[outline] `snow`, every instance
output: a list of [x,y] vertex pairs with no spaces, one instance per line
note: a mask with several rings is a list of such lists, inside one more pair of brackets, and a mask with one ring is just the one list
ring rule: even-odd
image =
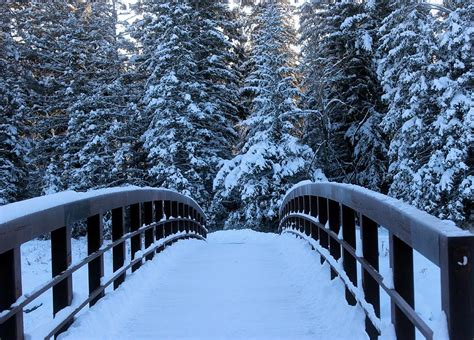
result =
[[87,192],[65,191],[33,198],[5,205],[0,207],[0,225],[4,224],[26,215],[31,214],[81,200],[114,193],[133,190],[152,190],[173,191],[168,189],[161,188],[130,186],[122,186],[124,187],[103,188],[105,189],[92,190]]
[[319,257],[306,242],[289,235],[266,234],[247,230],[210,233],[207,242],[192,240],[181,241],[166,249],[128,278],[122,286],[112,294],[107,294],[100,302],[77,318],[68,332],[62,335],[62,339],[86,339],[159,338],[170,339],[183,338],[206,339],[212,338],[227,339],[243,338],[248,339],[288,338],[295,339],[321,339],[336,338],[367,339],[364,329],[364,314],[360,306],[352,307],[345,302],[343,285],[339,280],[329,281],[329,266],[320,264]]

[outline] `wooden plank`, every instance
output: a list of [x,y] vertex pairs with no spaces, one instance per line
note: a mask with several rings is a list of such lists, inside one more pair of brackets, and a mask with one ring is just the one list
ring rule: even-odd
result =
[[[340,206],[338,202],[332,200],[328,200],[328,219],[329,229],[337,235],[339,234],[340,224]],[[341,247],[337,239],[329,235],[329,245],[330,253],[334,259],[338,260],[341,256]],[[337,272],[331,267],[331,280],[337,277]]]
[[[343,236],[343,240],[355,250],[356,248],[356,239],[355,220],[355,216],[354,211],[350,208],[342,204],[342,220]],[[350,252],[345,249],[343,251],[343,267],[349,279],[354,286],[357,287],[357,262],[355,258],[350,254]],[[346,300],[349,305],[356,305],[356,299],[346,286],[345,293]]]
[[[102,214],[98,214],[93,216],[92,216],[87,219],[87,230],[88,252],[88,256],[100,249],[103,243],[103,221]],[[102,253],[100,256],[88,263],[88,273],[89,289],[89,293],[93,292],[101,286],[101,280],[104,275],[104,259]],[[104,296],[103,292],[90,301],[90,306],[93,306],[98,300]]]
[[[379,268],[378,239],[378,225],[366,216],[362,216],[361,221],[361,233],[363,257],[377,272]],[[380,292],[378,283],[364,268],[362,271],[362,285],[366,301],[373,306],[376,316],[380,318]],[[370,339],[377,339],[379,335],[379,332],[368,317],[366,317],[366,331]]]
[[[155,201],[155,220],[156,222],[160,222],[163,218],[164,214],[163,209],[164,209],[163,205],[163,201]],[[157,224],[155,232],[155,236],[156,240],[158,240],[164,237],[164,226],[161,224]]]
[[[5,310],[9,309],[12,304],[22,295],[21,270],[21,254],[20,247],[17,247],[1,254],[0,255],[0,313]],[[18,339],[22,340],[24,338],[23,321],[23,310],[21,309],[12,317],[2,324],[0,324],[0,339]]]
[[[394,288],[405,301],[414,309],[414,283],[413,260],[413,249],[397,237],[390,233],[390,261],[393,277]],[[392,322],[394,326],[396,335],[398,339],[415,340],[415,328],[413,324],[410,320],[396,304],[392,301],[391,306]]]
[[[138,230],[141,226],[141,207],[140,203],[130,205],[130,231],[134,231]],[[142,234],[135,235],[131,239],[131,251],[132,259],[136,259],[136,253],[142,249]],[[139,269],[142,263],[139,260],[132,268],[132,272],[133,272]]]
[[[171,201],[164,201],[164,213],[166,217],[167,220],[169,220],[171,216]],[[172,234],[171,222],[167,222],[164,227],[165,233],[164,237],[166,237]]]
[[[323,227],[319,229],[319,238],[320,244],[323,248],[328,249],[329,247],[329,242],[328,235],[325,229],[325,226],[328,219],[327,204],[327,199],[323,197],[318,197],[318,215],[319,221]],[[325,262],[324,257],[321,257],[321,264]]]
[[[71,263],[71,228],[67,226],[51,231],[51,253],[52,279],[68,269]],[[66,307],[71,305],[73,296],[72,275],[69,275],[58,283],[52,287],[53,303],[53,314],[54,316],[61,310]],[[74,320],[72,320],[57,332],[55,336],[67,330]]]
[[[153,223],[153,202],[149,201],[150,202],[145,202],[143,203],[144,215],[144,223],[145,225],[149,225]],[[152,245],[154,241],[155,236],[154,235],[154,228],[149,228],[151,229],[146,230],[144,234],[145,234],[145,249],[146,249]],[[148,260],[152,260],[155,253],[151,253],[144,259]]]
[[440,258],[442,308],[447,317],[449,335],[451,339],[462,340],[470,340],[474,339],[474,267],[474,236],[466,237],[446,237],[441,239],[440,244],[441,251]]
[[[120,207],[112,210],[112,243],[122,238],[125,232],[124,213],[124,208]],[[125,254],[126,250],[125,246],[125,242],[120,243],[112,248],[113,258],[113,271],[115,272],[122,267],[125,263]],[[114,282],[114,290],[118,288],[125,280],[126,273],[122,273]]]

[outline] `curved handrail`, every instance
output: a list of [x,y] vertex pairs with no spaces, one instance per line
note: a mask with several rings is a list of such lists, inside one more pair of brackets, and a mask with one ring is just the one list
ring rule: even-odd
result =
[[[331,279],[339,276],[346,285],[346,299],[349,304],[360,303],[366,313],[366,329],[371,338],[375,338],[380,330],[373,318],[380,318],[380,289],[385,290],[392,302],[392,319],[398,339],[415,339],[415,327],[428,339],[433,338],[433,332],[414,310],[413,250],[417,251],[440,268],[441,292],[442,307],[447,317],[449,334],[452,339],[472,339],[474,335],[474,273],[472,266],[474,259],[474,234],[456,227],[454,223],[441,220],[400,201],[355,185],[326,182],[317,183],[303,182],[290,189],[285,196],[280,207],[280,231],[295,234],[308,240],[321,255],[322,261],[326,260],[331,265]],[[390,259],[393,281],[393,287],[386,285],[384,279],[378,270],[378,226],[388,229],[390,237]],[[354,292],[353,288],[357,286],[357,263],[361,266],[363,289],[362,300]],[[362,249],[358,249],[356,238],[356,224],[360,229],[360,233]],[[342,267],[337,263],[342,256]]]
[[200,216],[199,221],[206,221],[206,215],[198,204],[191,198],[170,190],[161,188],[142,188],[132,187],[102,189],[81,193],[72,191],[39,197],[6,205],[0,207],[0,254],[30,240],[50,232],[56,229],[87,218],[91,216],[109,211],[119,207],[129,206],[137,203],[149,201],[175,201],[185,204],[194,208]]
[[[65,192],[36,198],[15,203],[0,207],[0,338],[23,338],[23,308],[29,304],[49,289],[53,288],[53,311],[55,318],[48,339],[62,332],[71,324],[75,315],[86,306],[95,304],[105,293],[106,288],[113,283],[115,289],[124,281],[128,269],[137,270],[144,260],[149,260],[166,246],[181,239],[194,238],[204,240],[207,236],[207,230],[205,226],[206,216],[197,203],[187,196],[165,189],[127,187],[96,190],[85,193]],[[52,279],[32,292],[22,295],[20,245],[48,232],[51,236],[52,270]],[[72,224],[85,220],[87,227],[88,256],[77,263],[71,264],[71,234]],[[89,297],[83,301],[73,301],[72,273],[87,265],[89,276]],[[103,221],[105,213],[110,213],[112,232],[112,243],[103,246]],[[113,275],[104,281],[104,253],[113,250]],[[131,261],[125,264],[125,243],[130,239]],[[144,238],[144,249],[141,243]]]
[[472,234],[457,227],[453,222],[439,219],[410,205],[393,198],[356,185],[327,182],[309,183],[297,185],[286,194],[280,208],[280,218],[283,217],[283,208],[287,202],[296,197],[307,196],[323,197],[340,203],[352,209],[369,218],[385,228],[437,265],[439,265],[440,239],[445,237],[468,236]]

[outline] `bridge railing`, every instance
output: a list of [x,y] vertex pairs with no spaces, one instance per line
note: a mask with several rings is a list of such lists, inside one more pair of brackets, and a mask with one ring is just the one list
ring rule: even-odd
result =
[[[152,259],[155,253],[161,251],[167,245],[184,238],[206,239],[207,235],[205,224],[206,217],[199,205],[190,198],[165,189],[139,188],[130,187],[100,190],[84,193],[68,193],[42,197],[0,207],[0,339],[20,339],[24,338],[23,309],[47,290],[52,289],[54,326],[46,338],[53,337],[67,329],[78,312],[88,305],[92,307],[105,293],[105,289],[112,284],[116,290],[124,280],[128,270],[134,271],[141,267],[142,261]],[[21,257],[20,246],[26,242],[46,234],[50,234],[52,274],[52,279],[32,292],[22,294]],[[71,233],[72,225],[77,222],[85,222],[87,229],[87,244],[88,256],[77,263],[71,264]],[[72,274],[87,265],[88,271],[88,281],[89,295],[84,301],[73,301],[73,287]],[[113,263],[113,275],[104,279],[104,253],[112,249]],[[104,231],[103,225],[104,214],[111,216],[111,243],[103,245]],[[131,260],[126,264],[126,240],[130,240]]]
[[[447,319],[449,335],[451,339],[474,340],[474,235],[457,227],[453,223],[440,220],[411,206],[394,199],[357,186],[325,182],[296,185],[285,197],[280,208],[280,231],[293,233],[308,240],[321,255],[321,262],[327,261],[331,268],[331,280],[339,275],[346,287],[346,300],[351,305],[360,304],[366,313],[366,331],[372,340],[380,335],[380,289],[384,290],[391,299],[391,318],[398,339],[409,340],[415,338],[415,328],[428,339],[433,339],[433,331],[414,309],[415,302],[413,260],[413,249],[418,252],[440,268],[441,294],[441,305]],[[389,231],[389,250],[393,284],[389,284],[379,272],[378,235],[379,226]],[[359,293],[357,262],[361,267],[363,295]],[[356,242],[357,237],[356,226],[360,228],[360,243]],[[339,263],[342,256],[342,267]],[[356,245],[361,243],[361,249]]]

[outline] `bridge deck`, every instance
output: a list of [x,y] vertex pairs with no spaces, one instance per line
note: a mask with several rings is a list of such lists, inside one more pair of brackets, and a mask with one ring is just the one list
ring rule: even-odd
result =
[[98,338],[103,339],[132,338],[136,339],[153,338],[167,339],[188,338],[239,338],[344,339],[367,339],[364,329],[364,315],[360,307],[350,307],[345,302],[342,283],[338,280],[328,281],[328,266],[320,266],[318,255],[310,250],[306,242],[289,235],[282,236],[245,231],[228,231],[210,234],[207,243],[195,240],[182,241],[166,250],[133,275],[114,294],[109,294],[95,306],[79,317],[64,337],[68,339]]

